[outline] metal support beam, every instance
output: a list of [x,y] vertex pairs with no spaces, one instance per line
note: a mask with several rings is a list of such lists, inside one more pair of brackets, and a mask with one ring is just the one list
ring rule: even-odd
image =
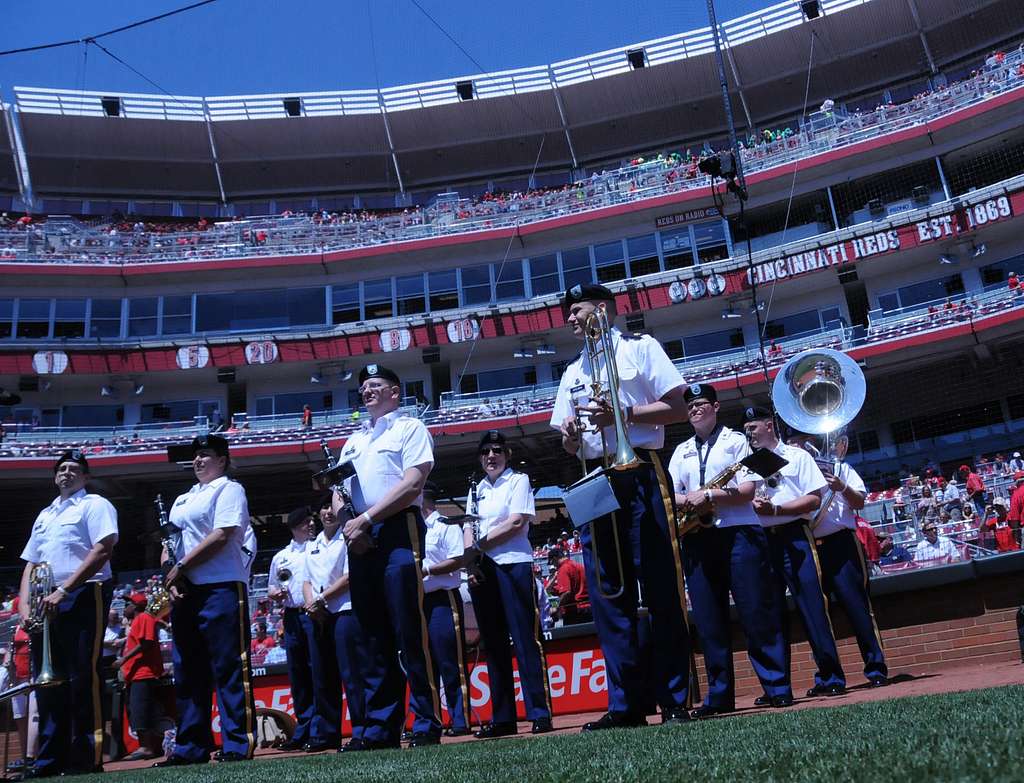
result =
[[751,116],[745,96],[743,87],[734,58],[731,51],[731,45],[726,37],[724,28],[721,31],[722,39],[725,43],[724,51],[728,60],[738,93],[745,117],[747,121],[749,133],[753,133],[756,129]]
[[18,179],[19,193],[26,210],[35,210],[35,198],[32,188],[27,159],[21,135],[20,126],[15,107],[12,103],[4,106],[4,112],[6,131],[11,148],[14,165]]
[[906,0],[908,7],[913,18],[920,42],[921,42],[928,64],[931,75],[936,75],[938,71],[929,46],[921,21],[918,7],[917,6],[917,0]]
[[934,160],[936,164],[938,173],[943,190],[944,196],[947,201],[952,200],[952,195],[941,160],[939,156],[935,156]]
[[383,121],[389,150],[401,194],[405,193],[404,186],[400,171],[389,122],[385,102],[382,94],[378,91],[378,98],[381,114]]
[[213,164],[217,180],[222,205],[227,206],[227,202],[214,136],[212,132],[212,123],[207,102],[204,97],[203,104],[203,110]]
[[549,79],[552,86],[552,90],[561,121],[563,132],[565,136],[572,161],[573,171],[577,170],[579,167],[577,158],[574,149],[563,103],[560,95],[560,91],[555,79],[556,78],[549,67]]

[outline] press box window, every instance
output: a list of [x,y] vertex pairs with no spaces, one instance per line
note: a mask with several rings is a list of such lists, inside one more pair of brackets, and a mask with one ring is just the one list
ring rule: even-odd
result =
[[453,309],[457,309],[459,305],[458,297],[457,274],[455,270],[428,273],[429,303],[430,312],[435,312]]
[[14,299],[5,299],[0,301],[0,338],[8,338],[12,337],[13,331],[13,319]]
[[394,313],[392,302],[392,287],[391,278],[379,280],[364,282],[364,295],[365,315],[367,320],[393,317]]
[[424,281],[424,276],[420,274],[413,276],[396,278],[397,315],[402,316],[426,313],[426,301]]
[[557,256],[552,254],[529,259],[532,296],[540,296],[555,293],[562,290],[559,275]]
[[618,241],[595,246],[594,251],[597,280],[600,283],[623,280],[627,277],[622,242]]
[[62,300],[58,299],[55,303],[55,312],[53,334],[55,338],[75,339],[85,337],[86,300]]
[[491,301],[490,278],[490,265],[485,265],[463,269],[461,272],[463,305],[487,304]]
[[122,304],[120,299],[105,300],[101,299],[92,299],[89,325],[89,337],[94,338],[119,338],[121,333],[121,314]]
[[694,260],[689,228],[685,227],[661,233],[661,243],[665,269],[667,270],[684,268],[693,266]]
[[162,335],[180,334],[188,334],[192,332],[192,295],[183,296],[164,296],[163,302]]
[[332,291],[332,324],[352,323],[362,320],[360,307],[359,288],[358,284],[343,286],[333,286]]
[[523,276],[523,263],[520,259],[495,265],[495,301],[505,301],[523,299],[525,295]]
[[655,273],[660,271],[660,265],[655,234],[626,239],[627,250],[629,259],[629,275],[634,278]]
[[17,330],[17,337],[31,339],[47,338],[50,333],[49,324],[50,318],[51,300],[47,299],[19,299]]
[[724,259],[729,257],[728,247],[725,235],[725,226],[723,220],[715,220],[693,225],[693,234],[699,260],[702,264]]
[[141,337],[154,336],[158,334],[158,307],[159,301],[157,297],[129,299],[128,337]]
[[561,252],[561,257],[564,281],[567,290],[575,285],[583,283],[590,283],[594,281],[590,263],[590,255],[589,248],[581,248]]

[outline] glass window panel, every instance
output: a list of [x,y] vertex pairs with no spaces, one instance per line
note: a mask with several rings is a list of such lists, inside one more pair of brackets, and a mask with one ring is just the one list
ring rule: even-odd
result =
[[50,299],[20,299],[19,304],[19,311],[17,333],[18,337],[32,339],[49,337]]
[[53,332],[54,338],[80,338],[85,336],[85,324],[86,300],[56,300]]
[[428,273],[429,301],[429,307],[431,312],[451,309],[455,309],[459,306],[458,295],[457,274],[455,270],[444,271]]
[[177,334],[189,334],[192,330],[192,295],[182,296],[164,296],[163,301],[163,319],[162,334],[166,335]]
[[521,260],[508,261],[503,265],[495,265],[495,295],[496,301],[505,301],[524,298],[525,292],[523,277],[523,265]]
[[520,366],[515,367],[476,373],[476,391],[482,392],[516,388],[536,384],[537,373],[535,366]]
[[396,278],[397,315],[412,315],[426,312],[426,300],[424,288],[424,279],[423,274],[413,276]]
[[661,233],[661,242],[666,270],[684,268],[692,266],[694,262],[689,230],[685,227]]
[[534,258],[529,260],[532,292],[534,296],[547,295],[561,290],[558,268],[557,256],[553,254]]
[[1024,274],[1024,253],[986,266],[981,268],[982,282],[984,286],[1004,286],[1008,277],[1010,272],[1015,272],[1019,275]]
[[66,427],[110,427],[122,424],[124,420],[124,413],[123,406],[91,405],[75,405],[63,407],[62,425]]
[[724,224],[722,220],[715,220],[693,225],[694,240],[698,249],[698,256],[701,263],[705,263],[728,258],[728,248],[726,242]]
[[811,310],[786,316],[770,320],[765,325],[765,336],[772,340],[820,330],[820,318],[817,310]]
[[368,281],[364,283],[364,298],[366,319],[388,318],[394,315],[392,300],[392,282],[390,278]]
[[594,246],[594,255],[596,264],[599,265],[612,263],[623,260],[623,250],[621,241],[619,241]]
[[878,308],[885,312],[889,312],[898,310],[900,306],[898,293],[892,292],[878,296]]
[[158,334],[157,322],[158,297],[129,299],[128,336],[153,336]]
[[960,295],[965,291],[961,274],[956,274],[946,277],[902,287],[898,291],[901,308],[911,308],[924,305],[929,302]]
[[197,297],[196,329],[201,332],[232,331],[250,331],[274,328],[286,328],[324,324],[326,316],[323,287],[266,291],[248,291],[212,294],[202,294]]
[[159,422],[163,421],[172,422],[192,421],[198,413],[200,404],[198,400],[185,400],[141,405],[141,422],[146,423]]
[[12,336],[13,318],[13,313],[14,299],[0,299],[0,338],[8,338]]
[[336,324],[357,322],[362,320],[359,295],[359,287],[357,283],[343,286],[333,286],[332,291],[332,323]]
[[113,338],[120,337],[121,329],[121,314],[122,304],[120,299],[92,299],[91,306],[89,336],[96,338]]
[[462,296],[464,305],[482,304],[491,302],[490,279],[490,265],[462,269],[461,273],[462,281]]
[[629,259],[629,275],[634,278],[655,273],[660,271],[660,262],[658,257],[656,237],[653,233],[645,236],[630,238],[626,240]]
[[567,289],[576,284],[594,282],[594,278],[591,270],[589,248],[581,248],[561,252],[564,282]]
[[684,353],[687,357],[691,357],[730,350],[744,345],[741,327],[702,334],[683,338]]

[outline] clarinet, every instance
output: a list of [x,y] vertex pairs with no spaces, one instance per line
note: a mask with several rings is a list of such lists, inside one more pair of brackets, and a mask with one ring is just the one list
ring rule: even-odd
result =
[[162,566],[162,570],[165,574],[178,564],[177,552],[181,542],[181,529],[171,523],[162,500],[162,495],[158,494],[154,502],[158,513],[159,527],[158,529],[162,545],[167,553],[167,557]]
[[480,522],[478,511],[477,483],[473,473],[469,477],[469,490],[467,496],[467,504],[466,513],[471,517],[470,522],[471,539],[473,547],[477,550],[477,556],[474,561],[466,565],[467,574],[473,577],[479,582],[484,581],[484,575],[479,565],[479,561],[482,556],[479,550],[479,543],[481,538],[480,529]]
[[[354,508],[351,496],[344,484],[344,479],[332,484],[328,487],[332,491],[337,492],[342,500],[342,507],[349,519],[355,519],[358,515]],[[327,462],[329,470],[334,461],[334,458],[326,439],[320,439],[320,445]]]

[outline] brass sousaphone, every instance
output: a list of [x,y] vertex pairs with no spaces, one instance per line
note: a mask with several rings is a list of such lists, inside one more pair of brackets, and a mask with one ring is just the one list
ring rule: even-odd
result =
[[[779,416],[790,426],[802,433],[820,436],[822,447],[809,449],[818,464],[837,476],[848,450],[849,441],[845,433],[846,426],[857,416],[865,401],[866,385],[864,374],[853,359],[844,353],[830,349],[821,348],[804,351],[794,356],[784,364],[773,383],[772,400]],[[828,488],[823,496],[821,504],[810,522],[812,531],[824,517],[835,498],[835,492]]]

